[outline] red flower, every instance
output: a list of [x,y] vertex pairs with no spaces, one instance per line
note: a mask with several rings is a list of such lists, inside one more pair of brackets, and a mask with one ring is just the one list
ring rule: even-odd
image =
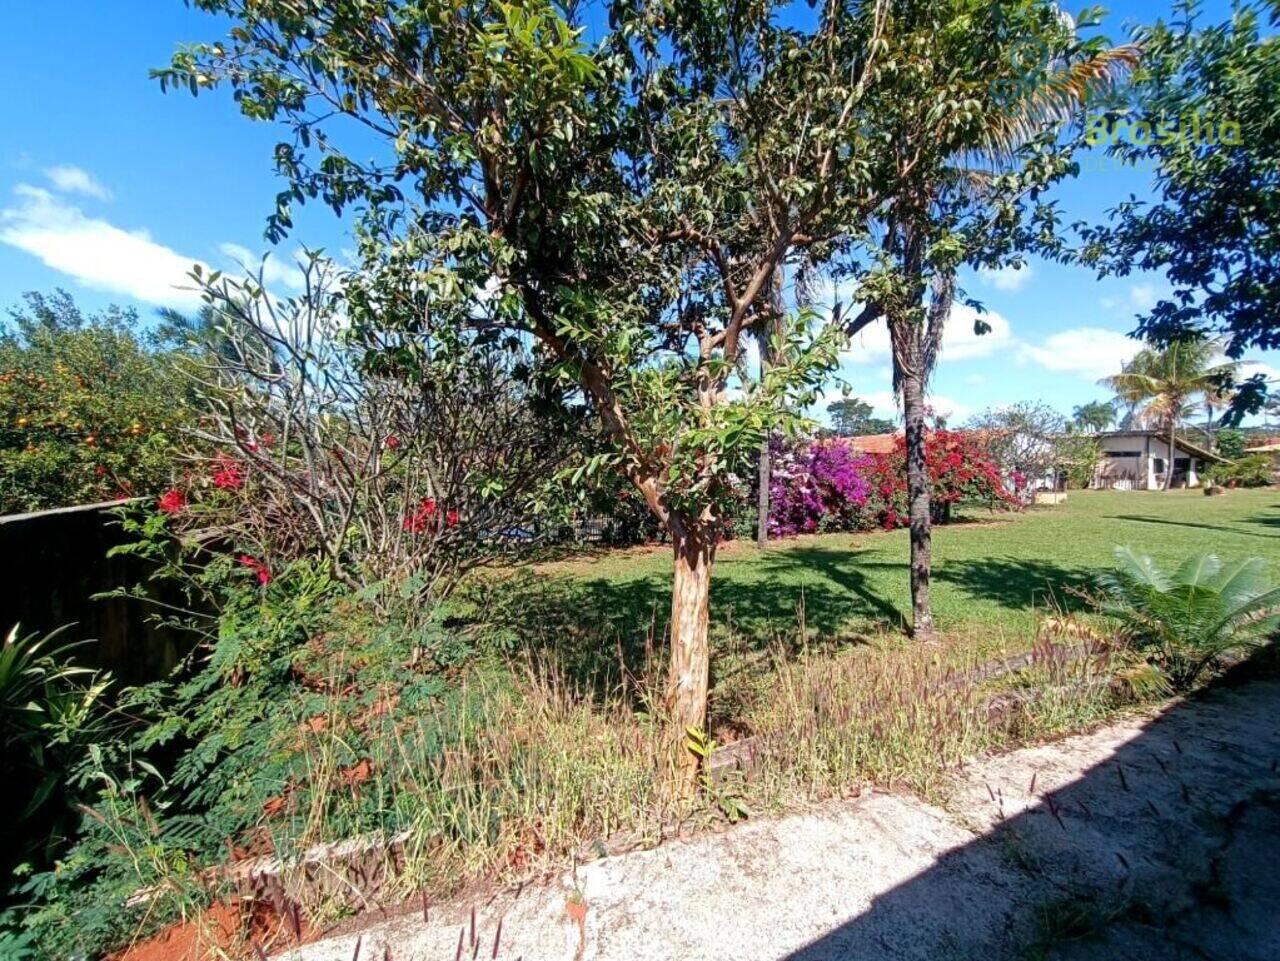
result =
[[178,489],[169,489],[158,500],[158,508],[162,513],[174,515],[181,513],[187,506],[186,495]]
[[[436,526],[435,522],[438,512],[437,504],[434,498],[426,498],[421,501],[418,509],[405,517],[402,523],[403,530],[413,533],[422,533]],[[456,518],[456,512],[451,512]]]
[[394,450],[398,448],[401,442],[396,435],[388,435],[384,442],[384,444],[387,449]]
[[459,521],[459,514],[457,510],[450,509],[447,513],[446,518],[448,527],[453,527],[457,525]]
[[215,463],[215,469],[211,476],[214,486],[221,489],[233,491],[240,489],[244,483],[244,475],[240,464],[224,454],[219,456]]
[[239,563],[249,568],[254,571],[257,581],[264,586],[270,582],[272,578],[272,574],[266,562],[249,555],[245,554],[239,557]]

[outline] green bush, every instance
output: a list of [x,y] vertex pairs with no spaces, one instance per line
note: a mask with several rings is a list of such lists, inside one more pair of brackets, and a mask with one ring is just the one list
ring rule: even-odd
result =
[[65,293],[51,298],[28,295],[26,308],[12,312],[10,324],[0,326],[0,513],[13,513],[110,500],[158,491],[168,480],[172,469],[171,441],[177,428],[189,419],[186,393],[170,354],[153,350],[136,335],[137,313],[115,309],[85,318]]
[[1272,485],[1275,476],[1274,463],[1268,454],[1248,455],[1232,462],[1213,465],[1206,475],[1214,484],[1231,487],[1260,487]]
[[1260,644],[1271,637],[1280,623],[1280,591],[1269,583],[1264,560],[1256,557],[1224,566],[1214,554],[1189,555],[1173,572],[1165,572],[1155,561],[1124,546],[1115,549],[1116,570],[1098,576],[1098,609],[1119,622],[1121,635],[1176,689],[1188,689],[1213,662],[1225,654]]

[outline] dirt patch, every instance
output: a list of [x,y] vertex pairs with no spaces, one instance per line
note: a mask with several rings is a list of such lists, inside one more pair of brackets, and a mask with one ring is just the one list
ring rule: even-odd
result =
[[[268,952],[299,943],[291,924],[266,903],[237,900],[216,903],[191,920],[171,925],[155,935],[109,956],[105,961],[224,961],[228,958],[252,958],[258,956],[258,949]],[[303,942],[314,934],[303,921],[299,924]]]

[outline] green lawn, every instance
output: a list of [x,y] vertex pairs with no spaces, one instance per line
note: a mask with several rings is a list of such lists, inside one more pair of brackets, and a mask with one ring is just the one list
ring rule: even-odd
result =
[[[1280,491],[1232,491],[1211,499],[1199,491],[1150,492],[1071,492],[1067,504],[1014,515],[975,514],[965,522],[935,529],[933,601],[940,629],[951,634],[986,638],[997,644],[1028,642],[1040,613],[1053,601],[1071,607],[1075,599],[1062,588],[1081,583],[1093,572],[1110,564],[1113,546],[1125,544],[1169,562],[1194,551],[1213,551],[1225,560],[1254,555],[1264,557],[1280,578]],[[907,533],[902,530],[889,533],[817,535],[784,540],[763,554],[750,544],[733,543],[723,546],[714,575],[712,615],[717,635],[760,640],[795,636],[799,614],[812,640],[848,639],[901,626],[908,606]],[[628,649],[653,626],[660,634],[669,602],[670,558],[665,548],[614,552],[540,567],[538,582],[505,594],[515,612],[541,620],[556,648],[565,648],[565,634],[586,638],[606,632]]]

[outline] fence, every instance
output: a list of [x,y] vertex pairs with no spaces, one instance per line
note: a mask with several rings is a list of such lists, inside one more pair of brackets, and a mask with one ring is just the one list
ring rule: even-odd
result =
[[[109,510],[119,502],[0,517],[0,635],[20,622],[22,633],[47,632],[64,625],[74,625],[63,634],[64,641],[92,640],[77,651],[77,659],[90,666],[108,668],[124,684],[155,680],[168,672],[193,643],[187,635],[151,622],[156,609],[142,601],[128,598],[93,599],[95,594],[146,583],[151,570],[145,560],[129,555],[107,557],[108,551],[128,539]],[[178,601],[156,585],[147,585],[154,598],[169,603]]]

